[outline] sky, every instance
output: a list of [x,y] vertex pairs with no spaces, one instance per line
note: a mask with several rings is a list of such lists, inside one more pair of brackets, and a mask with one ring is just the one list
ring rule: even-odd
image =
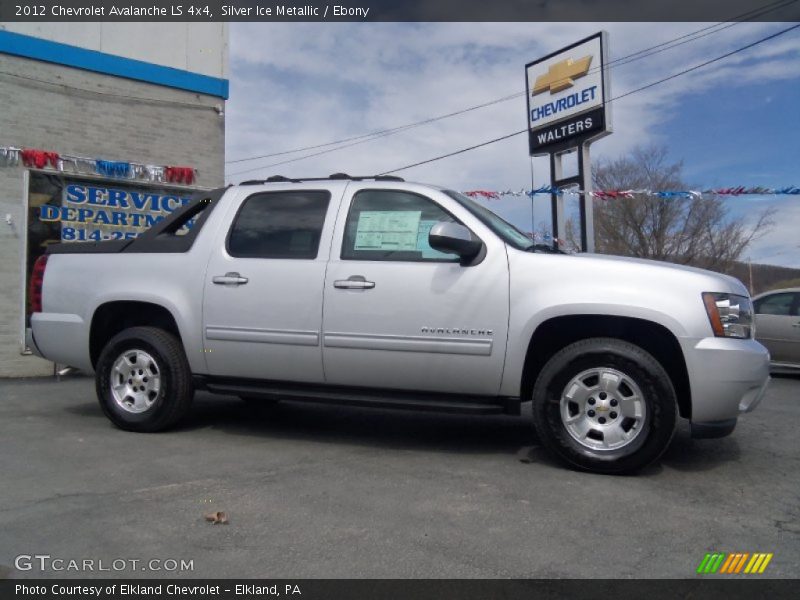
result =
[[[230,23],[230,96],[226,108],[226,161],[294,150],[405,125],[511,96],[509,100],[381,137],[225,165],[229,183],[277,174],[293,177],[325,176],[337,172],[364,175],[385,172],[523,129],[526,125],[525,64],[602,29],[609,33],[611,61],[714,25],[700,23]],[[683,177],[694,189],[743,186],[785,187],[800,184],[800,33],[800,28],[726,59],[612,103],[613,132],[591,146],[592,161],[615,159],[639,145],[665,145],[673,162],[684,161]],[[526,135],[520,135],[486,147],[397,173],[405,178],[461,190],[531,189],[549,183],[547,158],[529,158]],[[792,25],[783,23],[736,23],[682,45],[611,68],[611,97],[619,95],[721,55]],[[725,199],[731,216],[751,220],[767,207],[776,209],[775,226],[744,253],[745,260],[800,268],[800,196],[739,196]],[[507,197],[486,203],[490,208],[525,231],[549,222],[549,197],[539,195],[532,205],[529,198]]]

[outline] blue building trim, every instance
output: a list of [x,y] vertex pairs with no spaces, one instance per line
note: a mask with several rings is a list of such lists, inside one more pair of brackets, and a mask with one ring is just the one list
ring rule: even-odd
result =
[[136,60],[6,31],[0,30],[0,53],[4,53],[101,73],[219,97],[225,99],[229,97],[229,83],[227,79],[217,78],[187,71]]

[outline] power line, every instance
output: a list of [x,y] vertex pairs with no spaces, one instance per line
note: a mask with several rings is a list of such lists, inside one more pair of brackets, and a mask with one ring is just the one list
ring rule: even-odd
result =
[[272,167],[320,155],[329,152],[342,149],[384,137],[406,130],[490,106],[518,97],[526,93],[525,92],[513,94],[446,114],[392,128],[321,144],[254,157],[225,161],[229,164],[285,155],[313,149],[324,148],[357,140],[357,142],[348,144],[324,151],[285,161],[230,173],[234,175]]
[[[732,51],[651,83],[629,91],[607,101],[609,103],[653,87],[734,55],[796,29],[800,27],[800,23]],[[527,132],[529,128],[525,129],[490,140],[440,156],[415,163],[380,173],[380,175],[387,175],[447,158],[498,142]]]
[[720,27],[715,31],[709,32],[692,39],[672,45],[669,49],[682,45],[686,43],[729,28],[742,22],[751,20],[773,11],[786,7],[796,2],[798,0],[776,0],[778,1],[766,5],[746,12],[727,20],[728,24],[720,23],[702,28],[696,31],[679,37],[667,42],[665,42],[618,59],[610,61],[610,64],[624,60],[652,50],[715,28]]
[[[526,95],[528,91],[524,91],[450,113],[389,129],[353,137],[305,148],[305,149],[326,148],[317,152],[269,164],[233,172],[227,175],[231,176],[243,174],[301,161],[310,158],[341,150],[366,143],[404,131],[499,103]],[[624,64],[662,52],[692,40],[687,40],[673,46],[665,47],[648,54],[643,54],[639,51],[639,56],[628,61]],[[295,153],[304,149],[298,149],[245,159],[239,159],[239,162]],[[693,39],[716,33],[715,31],[706,33]],[[726,28],[739,23],[731,23],[722,28]],[[629,56],[619,58],[616,62],[622,61]],[[709,28],[705,28],[697,31],[702,32]],[[795,3],[798,0],[790,0]],[[328,148],[335,145],[335,148]]]
[[[347,142],[369,138],[377,139],[396,132],[463,114],[467,112],[489,106],[525,95],[528,92],[520,92],[460,110],[419,121],[395,127],[341,139],[330,142],[288,150],[262,155],[226,161],[226,165],[285,155],[303,151],[335,146]],[[684,38],[720,25],[715,24],[661,44],[647,48],[609,62],[609,66],[617,62],[624,60]],[[252,169],[256,170],[280,165],[290,161],[286,161]],[[302,157],[302,159],[317,156],[323,153],[316,153]],[[232,175],[239,174],[252,171],[252,170],[233,172]],[[719,30],[738,24],[734,22],[727,25]],[[352,146],[357,144],[352,144],[335,149],[337,150]],[[599,70],[598,66],[589,72]],[[716,33],[716,31],[705,34]],[[792,0],[789,3],[798,1]],[[633,58],[630,62],[637,59]]]
[[[348,148],[372,141],[414,128],[483,108],[526,95],[528,91],[516,93],[490,101],[446,114],[392,128],[342,139],[327,143],[253,157],[226,161],[226,165],[265,158],[287,155],[311,149],[328,148],[321,151],[269,164],[228,173],[228,177],[270,168],[299,161]],[[663,43],[620,58],[609,62],[609,65],[639,54],[639,58],[632,58],[629,62],[631,62],[672,48],[663,48],[649,54],[640,54],[654,48],[658,48],[681,38]],[[682,37],[704,31],[711,28],[707,27]],[[735,22],[725,26],[724,28],[739,24]],[[686,43],[694,40],[688,40],[680,43]],[[703,34],[709,35],[717,31]],[[338,146],[333,149],[329,146]],[[718,24],[711,27],[718,27]]]
[[800,27],[800,24],[798,24],[780,31],[717,57],[694,66],[690,68],[657,81],[632,90],[614,98],[612,100],[617,100],[667,81],[671,80],[682,75],[693,71],[751,48],[762,43],[778,37]]
[[[335,142],[313,146],[302,149],[286,151],[256,158],[292,154],[306,149],[321,148],[353,140],[358,140],[347,144],[328,149],[279,162],[234,172],[229,174],[231,176],[269,168],[302,160],[365,143],[403,131],[481,108],[508,100],[519,96],[521,94],[515,94],[445,115],[390,129],[345,139]],[[240,160],[254,160],[257,158]]]
[[[327,148],[327,150],[270,164],[230,173],[230,176],[261,170],[306,159],[368,142],[413,128],[428,124],[507,101],[525,95],[527,91],[512,94],[450,113],[395,127],[325,143],[251,157],[226,161],[226,165],[291,154],[314,149]],[[608,68],[615,68],[663,52],[716,33],[797,2],[799,0],[780,0],[741,14],[731,19],[729,23],[718,23],[683,35],[668,41],[643,49],[622,57],[609,61]],[[600,71],[601,67],[594,67],[590,72]],[[339,146],[333,149],[329,146]],[[355,142],[343,145],[347,142]]]

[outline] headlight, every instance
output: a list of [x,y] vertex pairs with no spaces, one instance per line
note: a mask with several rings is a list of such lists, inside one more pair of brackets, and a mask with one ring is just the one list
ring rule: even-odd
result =
[[752,303],[748,297],[732,294],[706,292],[702,294],[705,306],[714,333],[716,337],[751,338],[754,334],[753,311]]

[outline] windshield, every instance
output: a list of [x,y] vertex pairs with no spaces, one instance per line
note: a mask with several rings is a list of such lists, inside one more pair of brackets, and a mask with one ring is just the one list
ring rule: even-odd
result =
[[484,207],[467,196],[451,190],[443,190],[443,192],[458,202],[463,206],[507,243],[516,248],[522,250],[526,250],[531,249],[534,245],[530,237],[488,209]]

